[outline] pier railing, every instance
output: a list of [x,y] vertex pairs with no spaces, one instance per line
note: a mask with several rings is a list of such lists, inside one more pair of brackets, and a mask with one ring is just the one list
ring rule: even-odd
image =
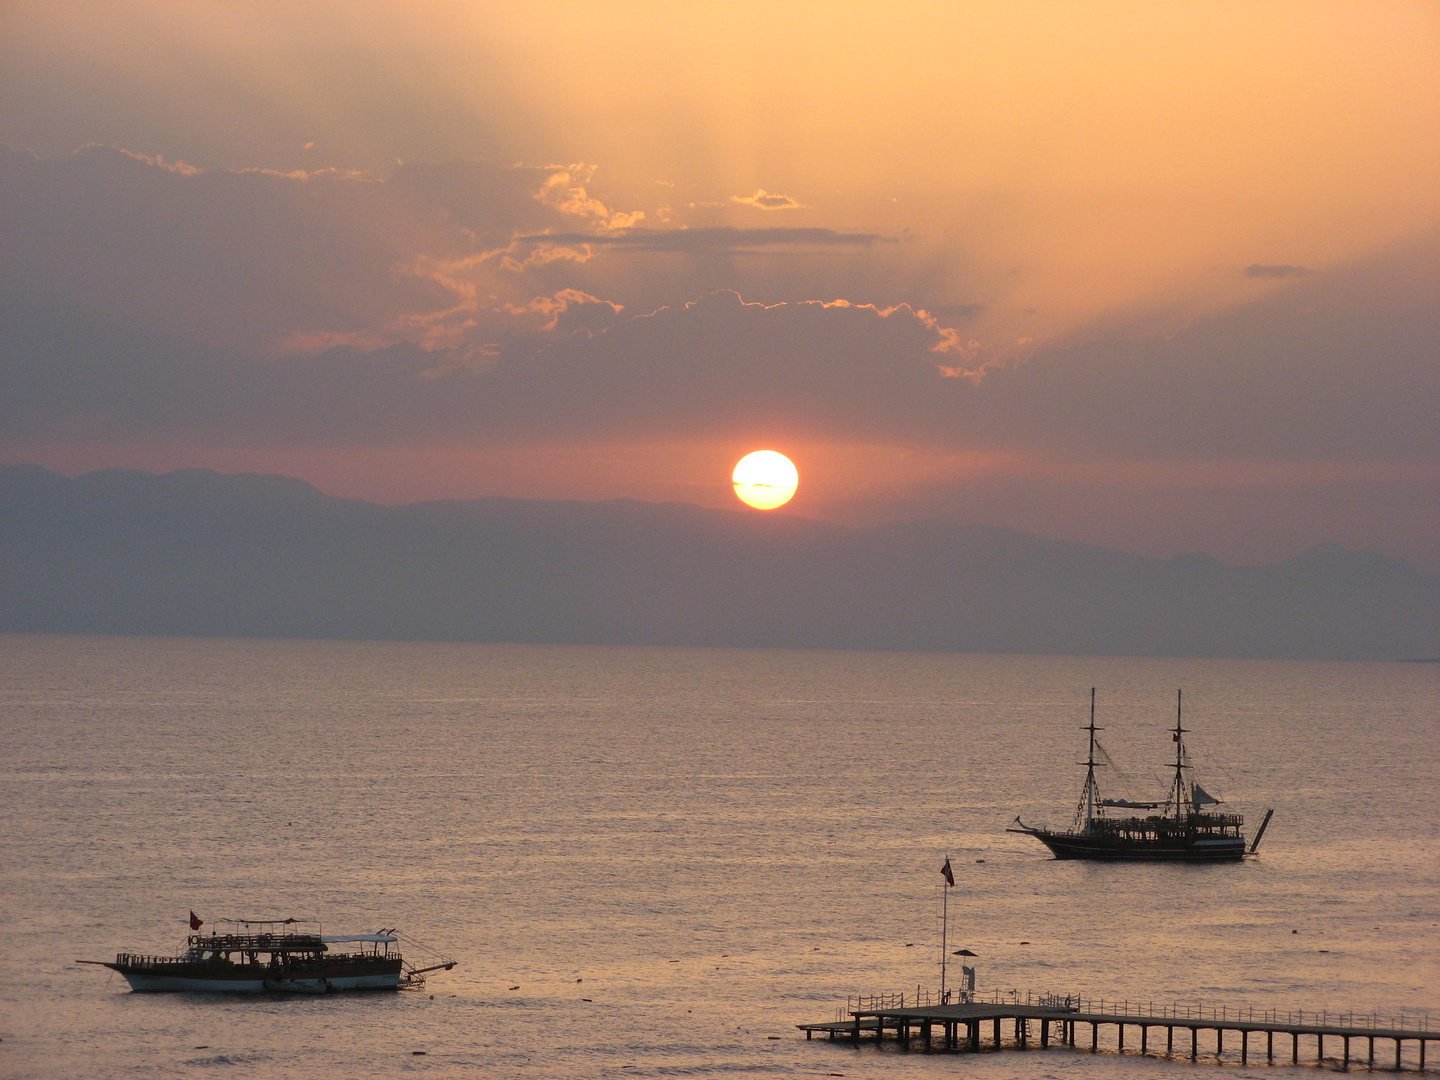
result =
[[1342,1027],[1405,1031],[1421,1034],[1437,1032],[1436,1019],[1427,1013],[1386,1014],[1306,1010],[1260,1009],[1244,1004],[1196,1002],[1174,1003],[1086,997],[1079,994],[1061,994],[1014,990],[983,993],[949,990],[943,1001],[940,992],[918,985],[913,992],[849,996],[843,1009],[836,1008],[836,1021],[848,1019],[853,1013],[896,1008],[927,1008],[948,1004],[972,1003],[1003,1005],[1021,1005],[1103,1015],[1151,1018],[1161,1021],[1205,1021],[1280,1024],[1294,1026]]

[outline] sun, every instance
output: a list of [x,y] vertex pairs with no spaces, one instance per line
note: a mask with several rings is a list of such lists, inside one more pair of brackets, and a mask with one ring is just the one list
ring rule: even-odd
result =
[[735,466],[732,479],[737,497],[751,507],[762,510],[774,509],[788,503],[794,495],[798,485],[798,473],[794,464],[783,454],[767,449],[746,454]]

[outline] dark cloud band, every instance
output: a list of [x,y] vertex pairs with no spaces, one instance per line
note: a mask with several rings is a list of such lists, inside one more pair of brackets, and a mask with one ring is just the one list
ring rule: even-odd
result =
[[1249,278],[1265,278],[1280,279],[1305,276],[1312,272],[1305,267],[1297,265],[1277,264],[1260,264],[1256,263],[1244,268],[1243,275]]
[[704,228],[663,230],[640,228],[621,229],[601,234],[565,233],[523,236],[516,239],[518,244],[604,247],[613,250],[644,252],[746,253],[781,247],[866,247],[897,242],[892,238],[872,233],[845,232],[824,228],[742,228],[725,226]]

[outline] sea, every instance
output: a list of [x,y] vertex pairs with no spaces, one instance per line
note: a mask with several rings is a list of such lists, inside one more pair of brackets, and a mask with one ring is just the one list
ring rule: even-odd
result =
[[[1371,1014],[1440,1023],[1440,665],[1087,657],[64,636],[0,637],[0,916],[0,1076],[29,1078],[716,1077],[1075,1078],[1314,1076],[1313,1043],[1297,1067],[1202,1053],[1198,1064],[1104,1046],[958,1055],[806,1039],[796,1024],[834,1019],[856,995],[935,993],[943,950],[970,949],[979,993],[1060,993],[1139,1005]],[[74,962],[179,948],[192,910],[202,919],[314,917],[329,935],[395,927],[458,966],[431,974],[423,991],[268,997],[133,993],[109,970]],[[1099,771],[1104,795],[1144,799],[1166,788],[1178,689],[1197,777],[1253,828],[1266,808],[1276,811],[1256,858],[1218,866],[1059,862],[1010,823],[1069,823],[1079,794],[1091,687],[1107,761]],[[941,866],[949,858],[956,884],[945,896]]]

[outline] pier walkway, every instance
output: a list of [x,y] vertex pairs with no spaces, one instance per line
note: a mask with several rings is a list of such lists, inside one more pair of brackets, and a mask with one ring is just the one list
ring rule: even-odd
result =
[[1158,1055],[1163,1038],[1165,1056],[1187,1055],[1190,1061],[1236,1059],[1244,1065],[1263,1054],[1268,1063],[1287,1058],[1290,1064],[1328,1062],[1347,1070],[1353,1065],[1384,1069],[1426,1071],[1427,1043],[1440,1040],[1440,1030],[1432,1027],[1429,1017],[1332,1016],[1328,1013],[1292,1013],[1185,1005],[1157,1007],[1143,1003],[1095,1001],[1051,995],[1009,995],[952,1004],[935,1004],[929,995],[919,991],[907,1005],[905,994],[857,999],[832,1021],[797,1025],[810,1040],[816,1033],[859,1044],[863,1037],[878,1043],[891,1036],[902,1050],[920,1049],[978,1052],[985,1050],[1047,1048],[1053,1044],[1076,1048],[1127,1052],[1127,1031],[1131,1034],[1130,1051]]

